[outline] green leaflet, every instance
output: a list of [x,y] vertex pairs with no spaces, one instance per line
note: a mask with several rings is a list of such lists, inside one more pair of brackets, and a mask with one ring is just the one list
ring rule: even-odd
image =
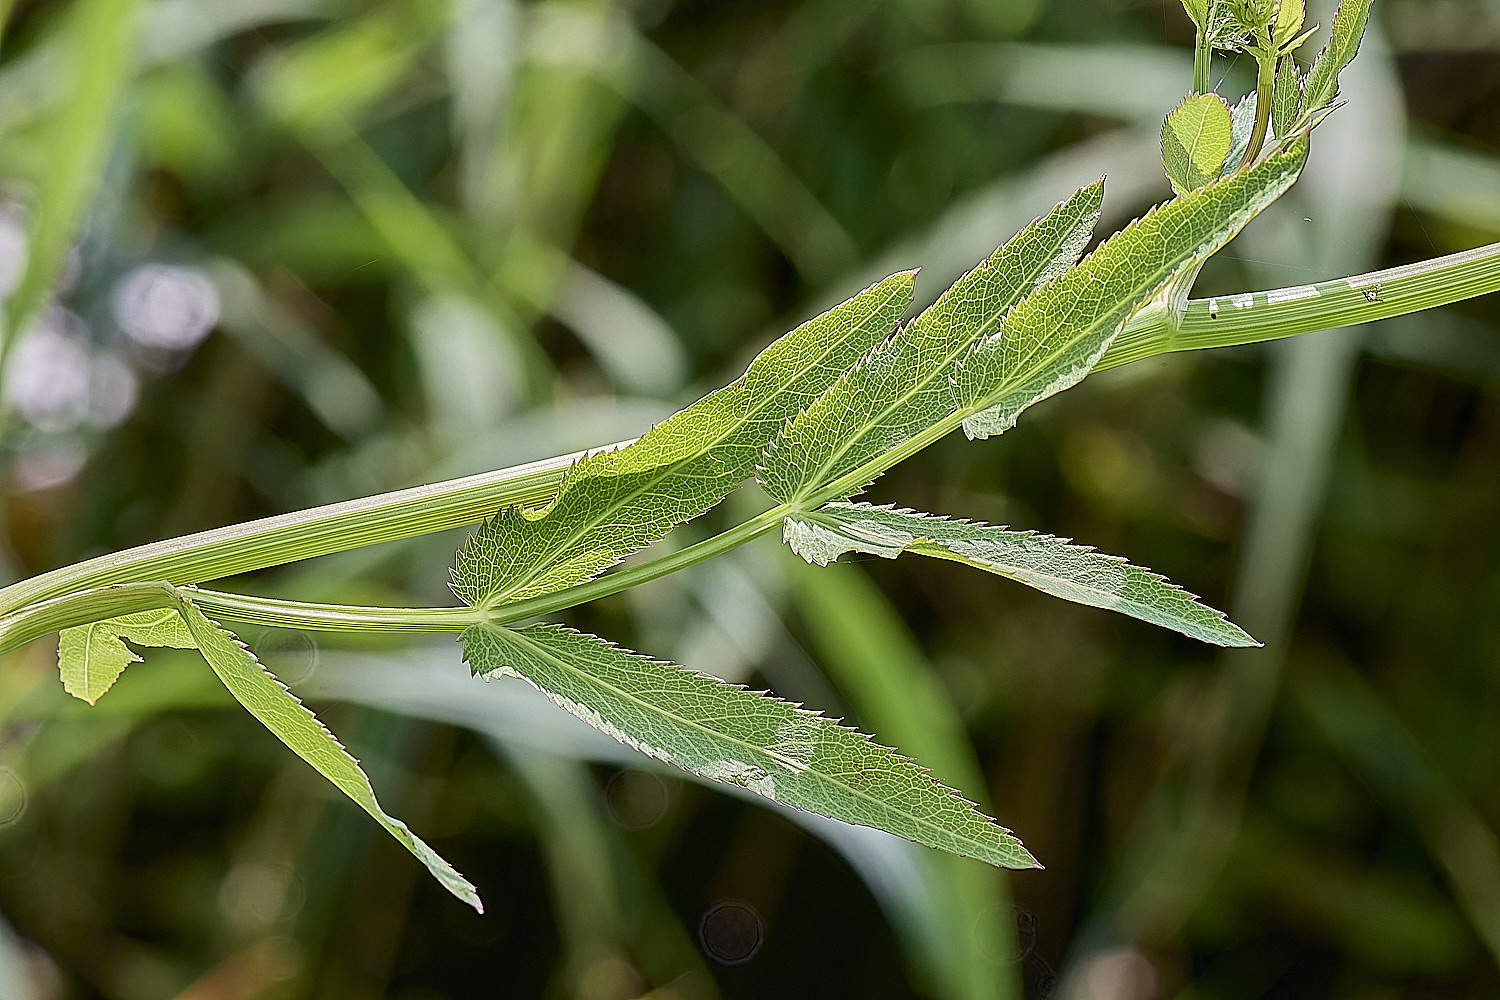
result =
[[739,380],[714,392],[655,427],[630,447],[587,455],[570,470],[556,499],[540,513],[509,507],[476,531],[460,552],[453,573],[453,590],[470,605],[482,607],[548,593],[587,581],[628,554],[662,537],[667,531],[714,506],[752,473],[755,461],[774,433],[892,330],[911,301],[915,272],[902,272],[889,277],[779,339],[759,355]]
[[447,890],[482,913],[483,908],[474,886],[402,823],[381,810],[368,779],[356,761],[309,709],[260,663],[236,637],[204,616],[185,592],[176,591],[177,608],[198,649],[235,699],[299,756],[359,805],[416,857]]
[[1182,194],[1203,186],[1220,176],[1234,140],[1233,123],[1228,105],[1216,94],[1189,95],[1165,117],[1162,131],[1161,144],[1163,164],[1175,192]]
[[1371,0],[1341,0],[1332,22],[1330,38],[1307,74],[1303,94],[1302,107],[1305,114],[1319,111],[1331,103],[1338,94],[1338,75],[1356,55],[1367,23]]
[[128,665],[142,659],[121,642],[122,637],[139,645],[157,647],[194,648],[195,643],[178,613],[169,609],[156,609],[63,629],[60,634],[59,653],[59,671],[66,691],[92,705],[110,688]]
[[65,629],[60,633],[59,652],[59,670],[65,690],[70,694],[92,705],[113,685],[128,664],[142,660],[122,643],[108,621],[88,624]]
[[399,820],[386,814],[380,807],[369,782],[358,763],[302,702],[277,680],[234,635],[205,617],[192,600],[190,591],[163,584],[136,585],[173,607],[140,612],[62,630],[58,661],[66,690],[92,704],[112,685],[127,664],[141,660],[120,641],[121,636],[140,645],[198,649],[231,694],[288,747],[358,804],[415,856],[453,894],[483,913],[482,905],[474,887]]
[[1275,84],[1272,116],[1273,130],[1278,139],[1285,139],[1289,134],[1300,114],[1302,103],[1302,79],[1295,59],[1290,55],[1285,55],[1279,65]]
[[[852,470],[858,469],[952,413],[949,383],[954,364],[980,339],[997,331],[1006,312],[1026,294],[1057,277],[1078,261],[1097,220],[1103,192],[1102,181],[1082,188],[1043,219],[1034,222],[952,286],[930,308],[878,346],[783,430],[767,451],[758,472],[761,484],[780,502],[801,501]],[[856,484],[843,494],[850,495],[864,484]]]
[[902,550],[952,560],[1012,579],[1065,600],[1116,611],[1221,646],[1253,646],[1259,644],[1220,613],[1152,571],[1129,564],[1126,560],[1049,535],[927,515],[903,509],[859,503],[833,503],[815,512],[785,520],[784,536],[791,549],[808,561],[826,565],[845,552],[858,551],[894,559]]
[[1306,159],[1306,139],[1261,163],[1160,206],[1115,235],[1071,271],[1035,291],[1009,312],[1002,333],[979,344],[958,369],[954,387],[966,434],[980,439],[1007,431],[1025,408],[1079,382],[1091,369],[1132,314],[1175,276],[1216,252],[1295,181]]
[[623,649],[596,637],[555,625],[535,625],[520,629],[478,624],[462,633],[465,655],[476,674],[489,678],[510,675],[525,679],[561,706],[607,734],[650,755],[710,778],[732,783],[785,804],[854,824],[876,827],[917,842],[1005,867],[1032,868],[1037,863],[1011,834],[912,761],[854,731],[796,705]]

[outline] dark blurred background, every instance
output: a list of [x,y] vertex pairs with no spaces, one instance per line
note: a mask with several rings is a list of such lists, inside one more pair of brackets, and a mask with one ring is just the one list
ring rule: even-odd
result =
[[[240,633],[362,759],[383,801],[478,884],[489,910],[477,917],[232,702],[200,660],[153,650],[93,709],[61,691],[51,638],[0,659],[0,999],[870,997],[1238,1000],[1253,997],[1400,1000],[1500,997],[1500,303],[1494,295],[1439,311],[1270,345],[1157,358],[1103,374],[1037,408],[998,441],[945,440],[876,483],[871,499],[1070,536],[1153,568],[1235,615],[1266,647],[1232,654],[959,567],[913,557],[808,569],[771,540],[573,613],[569,620],[646,651],[808,702],[895,743],[994,811],[1047,867],[1007,876],[878,834],[776,810],[657,769],[514,682],[470,682],[451,638],[413,644],[274,630]],[[1169,195],[1155,149],[1161,117],[1190,86],[1192,27],[1174,0],[809,0],[800,3],[544,0],[17,0],[0,44],[0,290],[39,315],[9,350],[3,375],[4,567],[11,579],[157,538],[626,439],[730,377],[771,337],[889,271],[920,265],[923,301],[1076,186],[1108,173],[1104,234]],[[1477,246],[1500,234],[1500,4],[1493,0],[1382,0],[1302,183],[1203,272],[1198,295],[1304,283]],[[298,564],[224,585],[252,592],[340,603],[451,603],[445,571],[462,531]],[[1250,66],[1223,58],[1213,74],[1230,97],[1251,86]],[[719,512],[662,543],[680,545],[724,523]],[[748,487],[726,504],[732,515],[760,503]]]

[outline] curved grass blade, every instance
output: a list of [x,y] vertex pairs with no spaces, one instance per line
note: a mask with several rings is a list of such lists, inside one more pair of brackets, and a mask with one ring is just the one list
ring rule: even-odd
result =
[[584,583],[632,552],[662,537],[673,527],[706,511],[752,474],[756,459],[778,428],[817,397],[876,343],[889,334],[910,303],[916,272],[901,272],[885,279],[777,340],[757,357],[742,377],[668,419],[626,448],[587,455],[569,471],[555,500],[541,512],[509,507],[476,531],[460,552],[453,573],[453,590],[470,605],[484,608]]
[[1097,221],[1103,193],[1102,181],[1082,188],[1045,217],[1032,223],[952,286],[933,305],[878,346],[783,430],[767,451],[759,469],[760,483],[780,502],[796,502],[926,429],[953,411],[949,383],[953,367],[979,339],[997,332],[1007,311],[1024,296],[1071,268],[1082,252]]
[[1160,206],[1115,235],[1072,270],[1035,291],[1011,310],[1000,333],[978,344],[958,368],[954,389],[965,432],[972,438],[983,438],[1008,431],[1025,408],[1079,382],[1092,368],[1130,317],[1175,277],[1209,258],[1294,182],[1306,160],[1306,139],[1257,165]]
[[465,655],[475,673],[486,678],[513,676],[524,678],[562,707],[629,746],[706,777],[735,784],[782,803],[850,823],[878,828],[920,843],[1009,868],[1036,867],[1036,862],[1014,836],[912,761],[831,720],[793,704],[626,650],[599,638],[557,625],[534,625],[519,629],[477,624],[462,634]]
[[1081,604],[1113,610],[1216,645],[1242,647],[1260,644],[1219,612],[1160,575],[1125,560],[1055,536],[930,515],[903,509],[859,503],[832,503],[815,512],[786,519],[783,535],[792,550],[808,561],[826,566],[844,552],[857,551],[893,559],[904,551],[951,560],[1006,577],[1052,595]]

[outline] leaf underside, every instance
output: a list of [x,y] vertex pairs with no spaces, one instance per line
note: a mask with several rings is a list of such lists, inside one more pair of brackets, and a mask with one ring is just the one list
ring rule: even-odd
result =
[[815,399],[873,345],[889,334],[911,301],[915,272],[902,272],[886,278],[779,339],[758,356],[739,380],[714,392],[655,427],[636,442],[622,449],[591,454],[578,462],[564,480],[558,496],[541,513],[513,507],[503,511],[473,534],[459,554],[453,573],[453,589],[468,605],[485,607],[548,593],[585,582],[631,553],[663,537],[671,528],[709,510],[749,476],[765,444],[788,419]]
[[893,559],[903,551],[952,560],[1012,579],[1052,595],[1081,604],[1113,610],[1221,646],[1254,646],[1255,640],[1215,610],[1160,575],[1114,556],[1049,535],[939,517],[903,509],[859,503],[834,503],[810,514],[786,519],[783,536],[794,551],[808,561],[826,565],[845,552],[856,551]]
[[147,611],[63,630],[59,651],[59,667],[67,691],[93,704],[112,684],[127,664],[141,660],[121,642],[121,636],[139,645],[198,649],[231,694],[278,738],[362,808],[425,865],[444,887],[480,912],[484,911],[474,886],[402,823],[382,810],[367,777],[358,764],[327,728],[232,634],[204,616],[191,599],[190,592],[171,587],[172,608]]
[[1161,139],[1163,164],[1174,190],[1180,194],[1203,186],[1220,176],[1234,141],[1234,124],[1228,105],[1216,94],[1198,94],[1189,96],[1169,114],[1164,121]]
[[1012,834],[912,761],[831,720],[793,704],[624,649],[599,638],[557,625],[534,625],[519,629],[477,624],[462,633],[465,656],[477,676],[517,676],[531,683],[556,703],[611,736],[654,757],[709,778],[734,784],[776,801],[850,823],[875,827],[923,844],[1010,868],[1036,867],[1036,862]]

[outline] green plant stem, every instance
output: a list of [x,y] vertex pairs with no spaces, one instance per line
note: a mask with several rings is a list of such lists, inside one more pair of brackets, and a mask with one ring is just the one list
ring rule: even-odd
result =
[[[541,505],[551,498],[576,454],[481,475],[324,506],[176,538],[110,554],[27,579],[0,590],[0,631],[9,644],[11,614],[29,605],[106,585],[157,579],[180,585],[198,583],[364,546],[472,524],[511,504]],[[1105,369],[1167,353],[1252,343],[1378,320],[1451,303],[1500,290],[1500,242],[1427,261],[1317,284],[1191,301],[1176,323],[1166,310],[1142,310],[1122,331],[1095,370]],[[627,569],[571,591],[596,597],[632,584],[607,583],[631,578]],[[328,612],[307,612],[307,621],[283,623],[310,628]],[[577,602],[571,600],[529,614],[540,615]]]
[[1200,94],[1208,93],[1210,89],[1212,47],[1208,41],[1205,27],[1199,27],[1196,34],[1195,44],[1193,92]]
[[475,523],[511,504],[539,506],[551,499],[565,471],[584,453],[576,453],[512,468],[288,513],[153,543],[102,556],[32,577],[0,590],[0,615],[61,595],[118,583],[158,579],[181,585],[217,579],[382,542],[397,540]]
[[1256,53],[1258,68],[1256,95],[1257,102],[1255,124],[1241,164],[1241,170],[1254,164],[1263,146],[1269,128],[1274,102],[1274,88],[1276,73],[1276,58],[1273,48],[1264,53]]
[[[619,592],[717,556],[779,526],[789,510],[785,505],[770,509],[726,531],[665,556],[614,572],[582,585],[488,609],[466,608],[376,608],[302,603],[200,590],[193,591],[193,599],[209,614],[240,622],[315,630],[357,630],[455,632],[482,622],[502,625],[531,620]],[[9,643],[0,630],[0,650]]]
[[1171,352],[1249,344],[1376,321],[1445,305],[1500,290],[1500,242],[1442,257],[1321,283],[1234,295],[1191,300],[1176,324],[1165,313],[1142,311],[1117,337],[1095,370],[1102,370]]
[[[187,594],[210,618],[280,627],[333,631],[458,632],[478,623],[509,624],[534,619],[634,587],[724,553],[777,527],[793,508],[782,504],[720,534],[660,558],[603,576],[583,585],[489,609],[467,608],[389,608],[322,604],[274,599],[192,588]],[[72,593],[34,604],[0,618],[0,653],[57,630],[120,615],[172,606],[172,585],[161,582],[120,584]]]

